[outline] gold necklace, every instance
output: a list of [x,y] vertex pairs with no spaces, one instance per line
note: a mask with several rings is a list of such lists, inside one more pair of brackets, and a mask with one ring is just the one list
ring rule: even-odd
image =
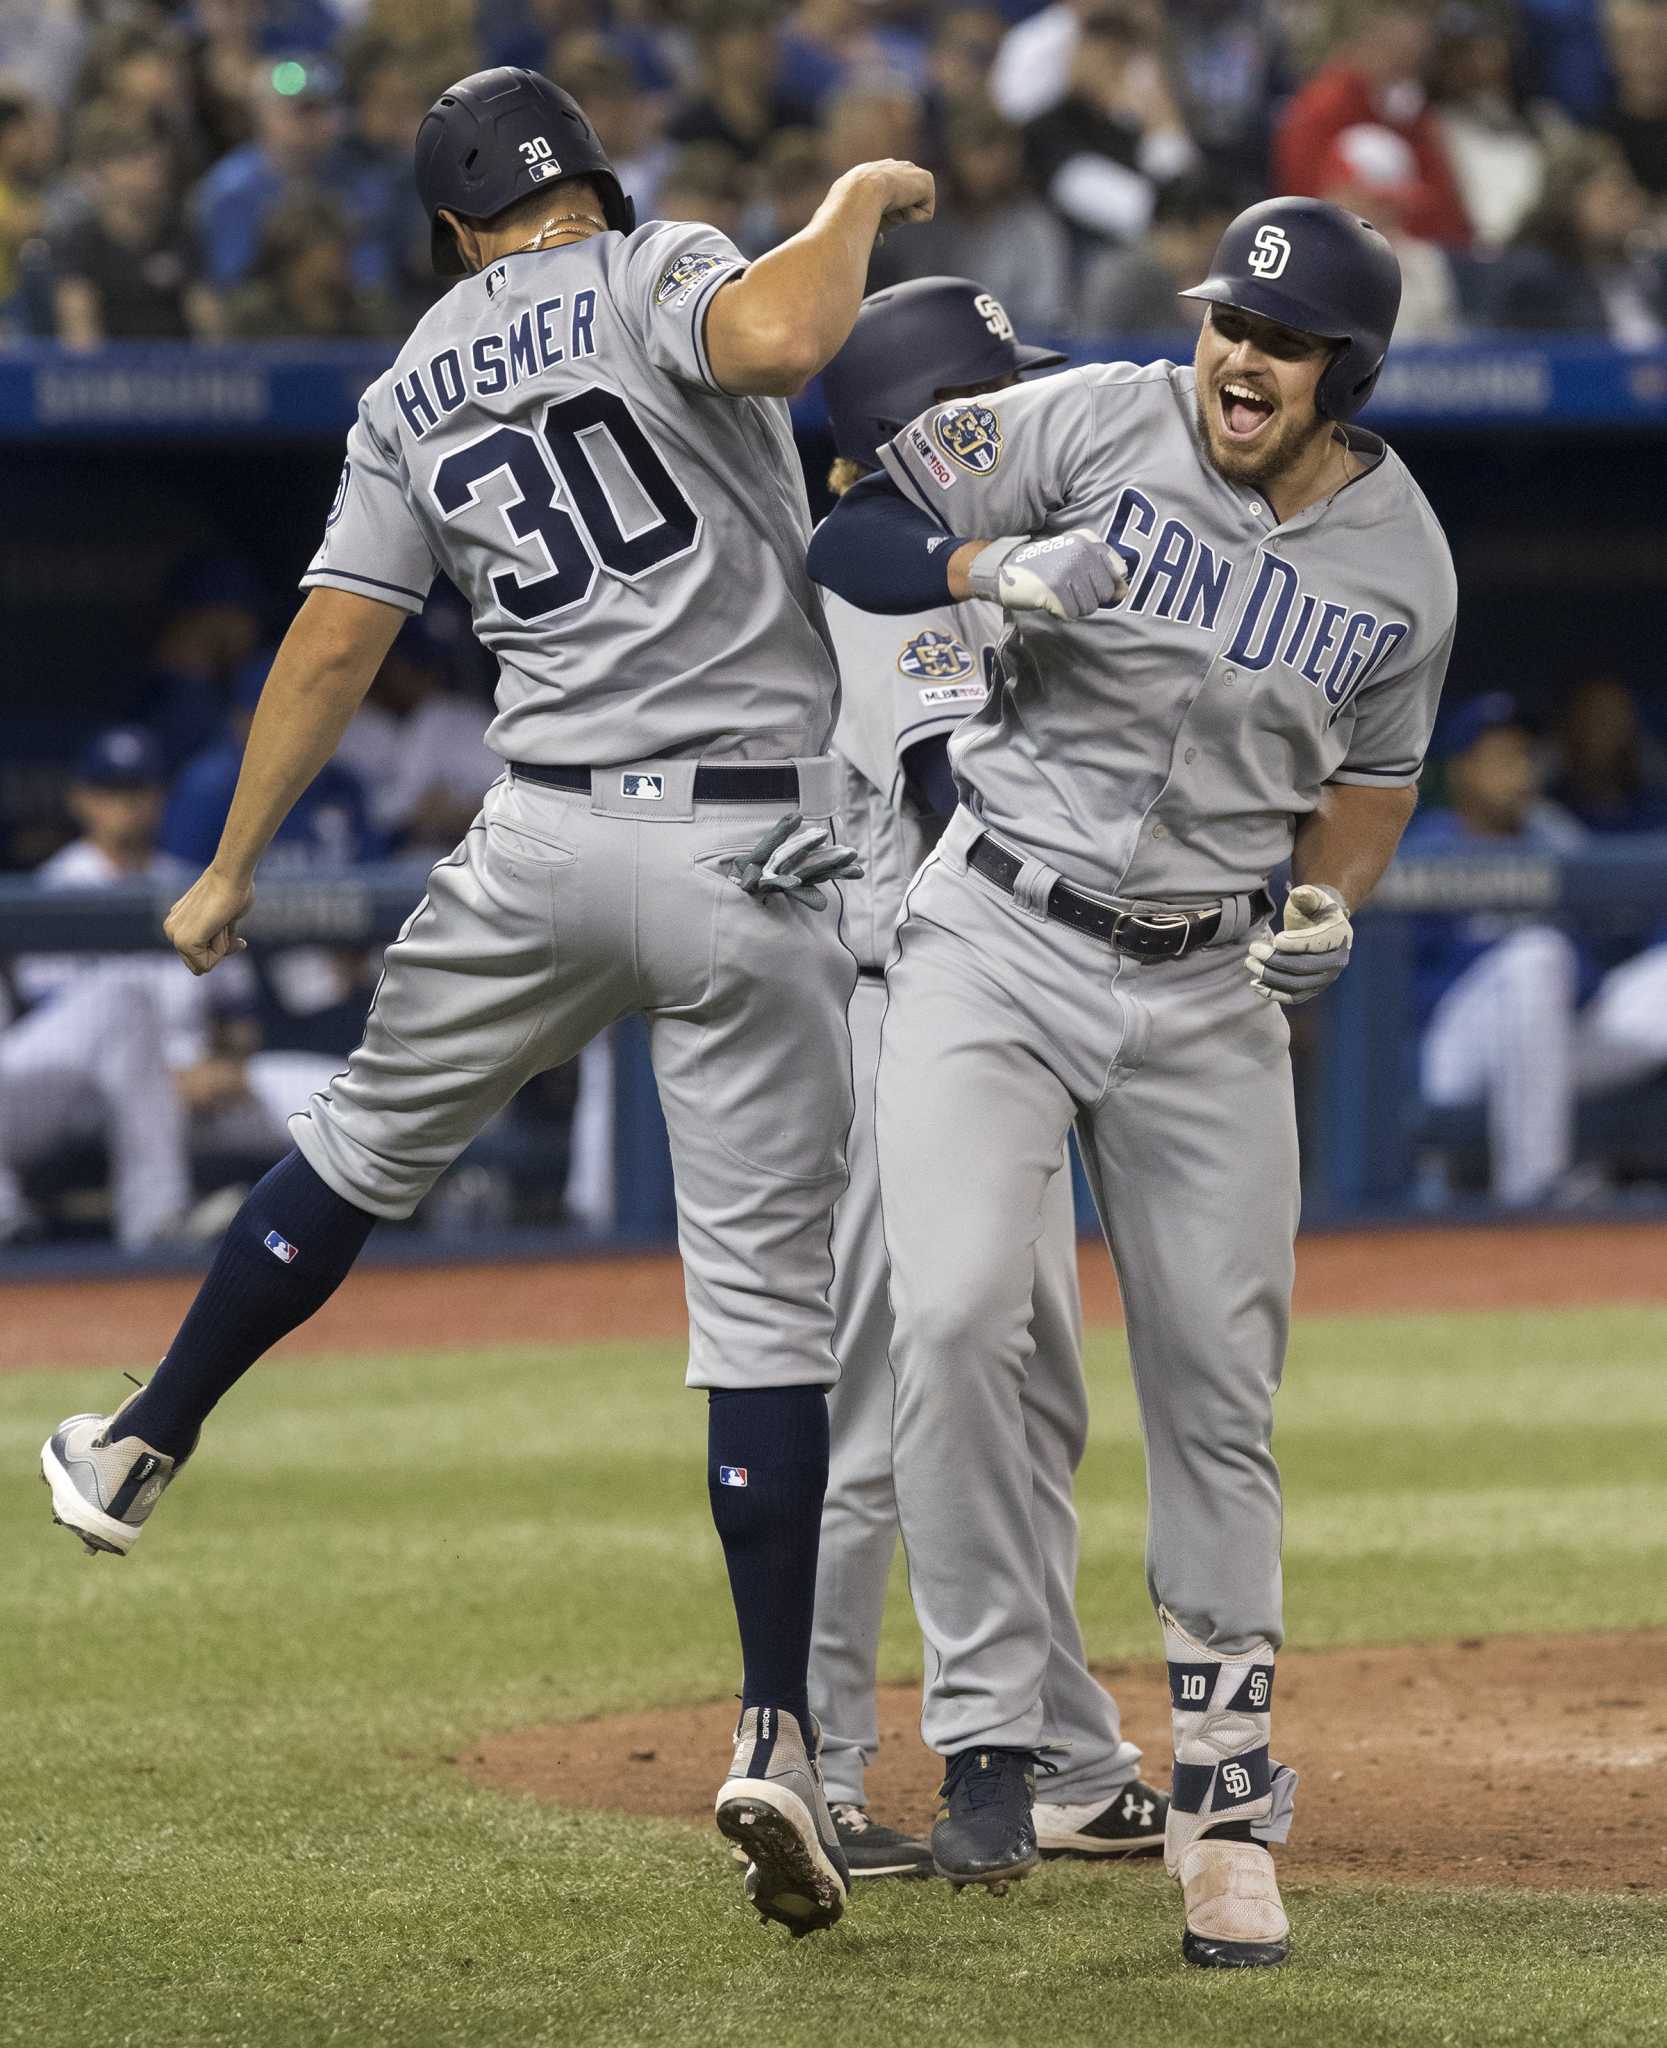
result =
[[597,233],[605,232],[605,223],[591,216],[580,213],[567,213],[549,217],[541,226],[534,236],[519,246],[519,250],[536,250],[544,246],[546,237],[564,222],[580,224]]

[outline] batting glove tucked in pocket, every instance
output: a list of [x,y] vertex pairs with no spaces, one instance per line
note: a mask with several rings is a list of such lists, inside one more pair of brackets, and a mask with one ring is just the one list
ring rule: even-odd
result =
[[1353,945],[1347,904],[1339,892],[1325,884],[1292,887],[1285,904],[1282,931],[1253,941],[1244,960],[1256,994],[1285,1006],[1306,1002],[1332,984],[1348,965]]
[[857,851],[834,841],[826,824],[807,825],[801,815],[794,813],[779,819],[747,854],[731,860],[724,871],[746,893],[760,897],[787,893],[817,912],[824,908],[828,897],[816,884],[826,881],[860,877],[863,871]]

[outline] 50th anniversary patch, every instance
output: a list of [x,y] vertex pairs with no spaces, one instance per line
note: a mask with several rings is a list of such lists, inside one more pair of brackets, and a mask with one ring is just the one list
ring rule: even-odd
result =
[[916,634],[905,643],[898,657],[897,666],[904,675],[923,682],[951,682],[972,673],[975,665],[972,655],[958,639],[940,630],[926,629]]
[[975,475],[987,475],[998,465],[1002,447],[1002,433],[998,417],[991,407],[978,404],[957,404],[944,408],[933,421],[932,432],[939,447],[959,466]]

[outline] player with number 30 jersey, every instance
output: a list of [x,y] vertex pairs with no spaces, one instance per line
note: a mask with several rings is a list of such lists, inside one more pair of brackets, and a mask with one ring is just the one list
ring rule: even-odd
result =
[[784,400],[827,361],[850,331],[877,232],[931,214],[932,180],[910,163],[862,164],[838,179],[806,229],[751,266],[711,227],[635,223],[634,209],[582,109],[546,78],[506,66],[459,81],[420,124],[414,154],[438,272],[458,279],[364,399],[302,605],[267,679],[215,859],[166,921],[176,950],[200,974],[239,949],[256,866],[288,812],[334,750],[406,615],[421,610],[438,569],[461,588],[501,674],[489,741],[507,768],[391,948],[359,1050],[290,1123],[297,1148],[251,1192],[157,1375],[116,1414],[69,1417],[42,1450],[55,1515],[93,1548],[124,1554],[187,1457],[211,1408],[256,1358],[330,1298],[379,1218],[401,1219],[516,1090],[628,1014],[642,1017],[670,1137],[690,1320],[689,1384],[709,1391],[708,1484],[742,1636],[742,1711],[714,1819],[747,1864],[746,1895],[762,1917],[808,1935],[841,1917],[848,1873],[818,1776],[806,1672],[833,1379],[830,1231],[853,1104],[846,1008],[856,970],[825,891],[856,863],[830,836],[842,775],[828,748],[838,690],[819,603],[803,563],[809,515]]

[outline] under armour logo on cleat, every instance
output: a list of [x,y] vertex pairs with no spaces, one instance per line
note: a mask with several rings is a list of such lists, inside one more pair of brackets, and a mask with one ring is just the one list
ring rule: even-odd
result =
[[1132,1793],[1125,1795],[1121,1816],[1126,1824],[1149,1824],[1155,1812],[1155,1804],[1150,1798],[1137,1799]]

